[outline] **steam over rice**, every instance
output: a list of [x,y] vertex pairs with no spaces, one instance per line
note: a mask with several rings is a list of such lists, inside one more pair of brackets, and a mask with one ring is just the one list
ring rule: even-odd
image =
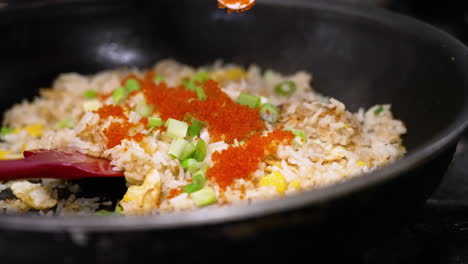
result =
[[[171,60],[162,60],[150,70],[164,77],[168,86],[176,86],[201,70],[206,70],[232,100],[236,101],[240,93],[261,96],[263,102],[267,101],[280,109],[279,122],[271,123],[264,121],[263,136],[277,129],[292,129],[305,131],[306,139],[302,145],[291,142],[281,142],[276,152],[262,158],[257,170],[247,178],[235,179],[232,184],[224,188],[212,177],[207,177],[205,186],[215,190],[217,202],[209,206],[223,206],[228,204],[280,197],[333,184],[363,174],[394,161],[405,153],[400,136],[406,132],[405,124],[393,117],[390,105],[378,105],[352,113],[346,110],[345,105],[336,99],[323,96],[311,88],[311,74],[300,72],[287,76],[269,70],[263,73],[260,68],[254,65],[245,70],[238,66],[216,62],[212,66],[196,69]],[[124,171],[128,189],[120,202],[124,215],[136,215],[197,209],[196,202],[183,190],[191,181],[193,174],[183,169],[179,161],[168,155],[172,140],[164,129],[150,131],[143,125],[134,129],[146,136],[140,141],[125,139],[118,145],[108,148],[105,130],[114,122],[124,122],[120,119],[112,116],[103,120],[98,113],[85,109],[91,105],[96,109],[103,105],[113,104],[112,96],[89,99],[83,96],[87,90],[93,90],[99,95],[111,95],[129,73],[142,77],[145,73],[137,69],[119,69],[86,76],[74,73],[61,74],[50,88],[40,90],[40,95],[31,102],[25,101],[14,106],[5,113],[3,125],[14,128],[14,132],[4,135],[0,147],[0,159],[20,158],[23,150],[74,148],[85,154],[110,159],[116,170]],[[4,182],[0,186],[0,190],[11,190],[16,198],[0,201],[0,208],[7,213],[39,210],[41,215],[93,214],[104,202],[107,206],[112,203],[98,198],[78,198],[79,186],[64,180],[44,180]],[[209,168],[215,165],[212,159],[213,153],[244,144],[241,137],[230,144],[225,141],[214,141],[207,124],[195,140],[202,139],[207,143],[207,153],[203,163]],[[142,117],[132,110],[145,96],[139,92],[127,99],[129,122],[138,124]],[[298,89],[290,96],[281,96],[274,92],[275,85],[285,80],[292,80]],[[56,125],[65,119],[71,121],[73,126],[61,128]],[[67,190],[69,197],[59,199],[58,190]],[[159,116],[157,108],[153,116]]]

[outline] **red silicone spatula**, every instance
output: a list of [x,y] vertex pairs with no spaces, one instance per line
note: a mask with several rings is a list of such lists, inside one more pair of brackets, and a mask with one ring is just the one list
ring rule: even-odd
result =
[[36,150],[23,151],[24,159],[10,160],[0,161],[0,181],[14,180],[21,179],[40,178],[75,179],[85,178],[104,177],[121,177],[125,175],[121,172],[113,170],[109,160],[101,158],[96,158],[80,153],[75,150],[51,150],[40,149]]

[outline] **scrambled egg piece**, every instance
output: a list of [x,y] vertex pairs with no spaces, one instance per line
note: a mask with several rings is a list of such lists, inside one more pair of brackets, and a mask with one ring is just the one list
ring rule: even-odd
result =
[[27,132],[32,136],[37,137],[41,137],[43,133],[43,124],[34,124],[36,125],[32,125],[24,127],[23,129]]
[[241,79],[245,79],[247,76],[247,72],[246,74],[245,70],[239,67],[234,67],[224,71],[220,71],[212,72],[212,76],[217,82],[234,81],[240,81]]
[[275,186],[276,189],[278,193],[283,194],[287,188],[287,183],[285,178],[283,174],[282,175],[279,171],[275,171],[265,176],[260,180],[259,184],[261,187],[266,186]]
[[297,190],[301,188],[301,182],[297,180],[294,180],[290,182],[289,186],[292,188]]
[[14,195],[27,205],[32,208],[39,210],[47,209],[53,207],[57,204],[57,200],[53,199],[49,190],[39,184],[34,184],[27,181],[22,181],[20,182],[16,182],[12,184],[11,189]]
[[9,151],[5,150],[0,150],[0,160],[7,160],[8,158]]
[[367,166],[368,167],[369,166],[366,162],[359,160],[355,162],[357,163],[359,167]]
[[157,171],[154,169],[148,173],[142,185],[138,186],[133,186],[129,187],[120,204],[122,206],[124,214],[149,214],[157,205],[160,197],[161,189],[161,177]]

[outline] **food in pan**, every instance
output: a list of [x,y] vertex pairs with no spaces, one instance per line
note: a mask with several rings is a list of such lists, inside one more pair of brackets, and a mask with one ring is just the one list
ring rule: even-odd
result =
[[[12,192],[13,198],[0,200],[0,208],[7,212],[37,211],[42,215],[95,214],[119,214],[132,215],[155,214],[242,203],[285,196],[330,185],[368,172],[393,161],[405,153],[401,137],[406,131],[404,124],[392,116],[390,105],[378,105],[352,113],[347,111],[343,103],[315,92],[311,87],[311,75],[302,71],[289,75],[283,75],[272,70],[263,71],[254,64],[247,69],[234,65],[217,62],[208,67],[193,68],[171,60],[162,60],[146,72],[135,69],[119,69],[88,76],[73,73],[61,74],[50,88],[42,89],[38,98],[17,104],[4,114],[0,155],[1,159],[13,159],[21,157],[23,151],[33,149],[74,149],[87,155],[109,159],[115,170],[123,171],[128,188],[116,205],[100,197],[79,199],[80,187],[74,180],[70,182],[54,179],[39,179],[3,182],[0,189]],[[115,207],[116,212],[98,211],[104,206]]]

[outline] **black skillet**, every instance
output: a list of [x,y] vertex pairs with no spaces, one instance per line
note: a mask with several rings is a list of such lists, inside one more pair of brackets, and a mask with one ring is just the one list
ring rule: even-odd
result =
[[[314,86],[318,91],[341,100],[352,110],[380,103],[391,103],[395,115],[406,123],[409,133],[403,138],[409,154],[394,164],[369,174],[331,187],[304,193],[283,199],[195,212],[145,217],[62,217],[42,218],[27,216],[0,216],[0,251],[5,260],[60,260],[65,256],[73,263],[94,260],[112,263],[123,262],[131,257],[143,258],[149,255],[159,256],[152,261],[170,261],[174,259],[201,260],[205,257],[222,255],[230,259],[247,253],[275,259],[301,253],[293,252],[300,243],[308,243],[314,256],[330,253],[329,257],[336,257],[356,250],[386,236],[408,221],[438,184],[453,154],[456,142],[468,121],[468,49],[452,37],[430,26],[406,17],[375,9],[332,4],[324,2],[291,0],[259,1],[253,10],[243,14],[229,15],[217,8],[214,0],[160,1],[71,1],[66,4],[28,8],[8,8],[0,12],[0,83],[3,94],[0,98],[1,111],[22,100],[36,95],[38,87],[48,86],[58,73],[72,71],[87,73],[126,65],[148,67],[159,59],[171,57],[192,65],[207,64],[218,58],[244,65],[253,63],[287,73],[303,69],[314,73]],[[106,180],[87,183],[85,187],[110,193],[115,189],[120,196],[124,183]]]

